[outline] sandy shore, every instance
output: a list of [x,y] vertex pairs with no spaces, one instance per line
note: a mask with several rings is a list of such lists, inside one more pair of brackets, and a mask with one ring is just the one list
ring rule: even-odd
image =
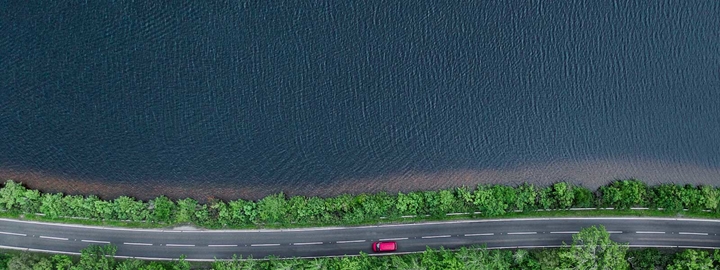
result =
[[593,161],[552,163],[496,170],[462,170],[442,172],[417,172],[413,171],[373,178],[339,179],[330,183],[314,184],[301,183],[290,186],[275,186],[258,183],[216,183],[200,180],[174,185],[163,184],[174,181],[124,181],[82,179],[69,176],[53,175],[36,172],[5,169],[0,170],[0,180],[12,179],[29,187],[46,192],[62,192],[66,194],[94,194],[108,200],[125,194],[143,200],[150,199],[162,194],[175,199],[189,197],[202,201],[212,198],[228,200],[240,198],[253,200],[261,198],[266,195],[282,191],[289,195],[322,196],[332,196],[344,193],[378,192],[383,191],[394,193],[416,190],[425,190],[482,184],[509,184],[514,185],[526,182],[538,185],[547,185],[560,181],[566,181],[593,189],[617,179],[638,178],[650,184],[669,183],[720,185],[720,169],[692,165],[653,161],[625,160],[597,160]]

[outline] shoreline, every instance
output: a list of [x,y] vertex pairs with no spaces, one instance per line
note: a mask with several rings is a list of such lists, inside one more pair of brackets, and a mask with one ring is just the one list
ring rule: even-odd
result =
[[712,168],[663,162],[620,160],[597,160],[599,161],[552,163],[502,170],[463,170],[433,173],[414,172],[370,178],[345,179],[319,184],[304,183],[293,185],[242,184],[222,183],[196,180],[185,182],[178,181],[171,185],[160,183],[163,181],[145,181],[141,184],[133,183],[129,181],[119,182],[59,176],[35,172],[0,169],[0,179],[11,179],[33,189],[48,193],[61,193],[71,195],[95,195],[108,200],[123,196],[128,196],[144,201],[163,195],[173,199],[192,198],[202,202],[215,198],[228,201],[238,199],[257,200],[269,195],[283,192],[289,196],[330,197],[345,194],[352,194],[385,192],[390,193],[445,189],[463,186],[474,187],[480,184],[491,184],[514,185],[529,183],[539,186],[546,186],[562,181],[582,186],[594,190],[615,180],[634,178],[641,179],[649,185],[670,183],[719,186],[720,182],[720,168]]

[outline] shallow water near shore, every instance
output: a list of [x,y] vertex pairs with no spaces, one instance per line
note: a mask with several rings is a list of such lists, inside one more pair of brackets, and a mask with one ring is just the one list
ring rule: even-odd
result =
[[164,194],[176,197],[256,198],[280,191],[296,195],[331,195],[347,192],[405,191],[487,183],[549,183],[565,180],[593,188],[615,179],[637,177],[649,183],[669,182],[720,185],[720,15],[719,1],[598,2],[577,0],[558,3],[505,1],[406,5],[381,1],[346,3],[336,2],[240,1],[235,4],[173,3],[9,3],[0,4],[0,154],[0,179],[15,179],[40,190],[108,196],[130,195],[145,199]]

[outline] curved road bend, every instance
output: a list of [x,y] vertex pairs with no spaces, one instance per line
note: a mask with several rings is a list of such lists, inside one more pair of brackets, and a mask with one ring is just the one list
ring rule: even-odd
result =
[[371,242],[381,240],[393,240],[398,242],[399,252],[422,251],[427,246],[453,248],[475,244],[486,244],[488,248],[525,248],[558,246],[572,241],[572,235],[584,227],[601,224],[611,233],[612,240],[638,246],[720,248],[720,220],[671,219],[667,218],[538,218],[532,219],[476,220],[354,227],[275,230],[193,231],[157,230],[140,230],[56,224],[0,219],[0,245],[4,248],[27,248],[47,251],[76,253],[87,245],[112,243],[118,247],[117,255],[142,258],[177,259],[182,254],[193,260],[206,260],[230,258],[235,254],[260,258],[270,255],[282,257],[300,257],[357,254],[361,251],[371,253]]

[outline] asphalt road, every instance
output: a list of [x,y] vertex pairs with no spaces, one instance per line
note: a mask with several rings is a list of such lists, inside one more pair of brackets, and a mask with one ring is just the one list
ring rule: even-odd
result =
[[636,246],[712,248],[720,248],[720,220],[670,219],[656,218],[539,218],[534,219],[481,220],[353,227],[276,230],[194,231],[162,230],[139,230],[54,224],[0,219],[0,248],[31,249],[56,252],[76,253],[88,245],[112,243],[118,247],[117,256],[160,259],[177,259],[182,253],[192,260],[206,260],[230,258],[235,254],[260,258],[270,255],[282,257],[304,257],[346,255],[356,255],[361,251],[372,254],[371,242],[381,240],[393,240],[398,242],[398,252],[424,251],[427,246],[453,248],[475,244],[486,244],[488,248],[526,248],[559,246],[572,241],[572,235],[584,227],[602,224],[610,232],[612,240]]

